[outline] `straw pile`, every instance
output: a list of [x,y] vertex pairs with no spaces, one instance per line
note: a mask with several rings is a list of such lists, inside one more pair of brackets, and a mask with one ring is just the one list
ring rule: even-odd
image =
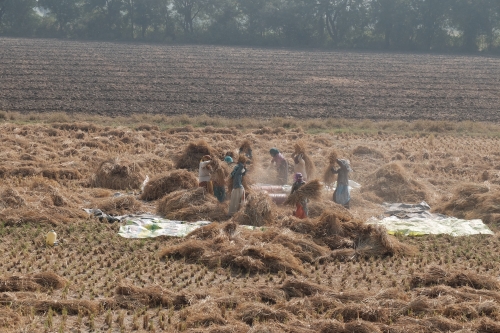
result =
[[251,144],[250,140],[246,139],[241,143],[239,150],[239,151],[241,154],[245,154],[252,150]]
[[209,155],[213,158],[218,157],[218,152],[205,141],[200,139],[199,141],[190,143],[185,149],[183,153],[177,158],[176,164],[176,168],[179,169],[198,170],[201,158],[205,155]]
[[[160,251],[160,257],[170,257],[176,259],[184,259],[189,262],[200,262],[206,264],[209,268],[224,267],[239,268],[248,272],[285,272],[290,273],[303,271],[301,261],[295,257],[293,252],[281,243],[278,237],[280,230],[253,231],[240,227],[236,232],[231,228],[227,227],[233,223],[228,222],[221,225],[202,227],[186,237],[184,242],[174,245],[167,246]],[[210,228],[210,232],[204,234],[200,229]],[[200,240],[200,234],[204,236]]]
[[485,185],[466,183],[467,184],[462,184],[455,189],[451,198],[441,200],[434,208],[435,212],[466,219],[481,219],[486,223],[496,223],[500,222],[500,191],[498,187],[493,187],[491,188]]
[[436,285],[446,285],[452,287],[469,286],[475,289],[500,290],[500,283],[494,278],[486,276],[480,276],[474,273],[467,272],[449,273],[438,267],[433,266],[429,268],[427,273],[421,275],[419,274],[413,276],[410,283],[411,287],[413,288]]
[[332,168],[338,168],[337,161],[339,155],[337,151],[333,150],[330,154],[328,158],[328,163],[329,163],[325,171],[323,176],[323,180],[325,184],[333,184],[336,180],[337,174],[336,174],[332,172]]
[[0,292],[11,292],[28,291],[47,290],[52,289],[54,290],[63,288],[67,284],[66,280],[51,272],[42,272],[34,275],[26,276],[12,276],[5,278],[0,278]]
[[253,325],[254,322],[265,321],[273,321],[284,322],[292,315],[286,311],[282,310],[276,310],[266,305],[252,302],[247,302],[249,303],[244,303],[238,306],[237,311],[236,317],[244,322],[249,325]]
[[84,315],[97,314],[100,310],[99,303],[95,301],[85,300],[67,299],[63,300],[57,299],[44,300],[32,299],[23,299],[18,301],[13,302],[14,305],[19,306],[23,308],[32,308],[35,312],[39,314],[43,314],[47,313],[50,309],[60,314],[66,311],[70,315]]
[[178,309],[188,304],[186,297],[182,295],[175,294],[158,286],[148,287],[143,288],[137,287],[126,281],[124,281],[116,288],[114,300],[119,307],[128,309],[141,308],[145,306],[156,307],[160,306],[169,307],[173,306]]
[[186,323],[188,328],[208,327],[212,325],[223,325],[227,322],[222,316],[221,310],[214,301],[203,301],[193,305],[181,311],[179,315],[180,319]]
[[326,246],[334,251],[327,256],[318,256],[314,259],[323,262],[335,261],[335,259],[343,261],[360,258],[377,257],[389,255],[404,254],[410,255],[414,253],[415,249],[399,242],[395,237],[388,235],[386,229],[378,226],[367,225],[360,221],[354,220],[349,211],[338,204],[331,209],[326,210],[319,218],[302,220],[292,218],[282,221],[282,227],[286,227],[295,232],[311,235],[317,245]]
[[426,188],[423,184],[411,178],[401,164],[397,162],[391,162],[381,167],[367,178],[366,185],[362,188],[362,192],[368,191],[373,193],[385,201],[390,202],[418,203],[428,199]]
[[306,199],[313,200],[319,199],[321,196],[322,184],[316,179],[310,181],[303,185],[297,190],[294,193],[290,194],[284,203],[286,205],[294,205],[301,202]]
[[249,196],[243,210],[241,210],[235,214],[232,220],[244,225],[260,226],[269,225],[273,222],[276,216],[276,206],[267,194],[260,192],[249,194]]
[[353,154],[359,156],[368,155],[374,158],[384,158],[384,156],[382,153],[375,149],[364,146],[358,146],[353,150]]
[[315,166],[308,154],[307,155],[306,149],[306,145],[304,141],[300,140],[294,144],[294,154],[291,156],[294,157],[302,153],[302,157],[305,163],[305,166],[308,179],[310,179],[314,176],[315,170]]
[[216,186],[225,186],[226,182],[226,179],[229,175],[229,168],[227,164],[228,163],[222,162],[217,158],[213,158],[208,165],[211,171],[211,179],[213,182],[215,187]]
[[[361,222],[352,220],[351,214],[340,211],[327,211],[320,218],[312,220],[308,219],[301,220],[292,218],[283,221],[279,228],[267,227],[264,232],[256,230],[252,231],[242,227],[235,228],[234,221],[220,225],[211,225],[200,228],[188,236],[184,242],[161,249],[160,257],[171,257],[178,260],[184,258],[189,262],[201,262],[212,268],[219,267],[226,267],[239,268],[249,272],[277,272],[281,271],[292,272],[299,272],[303,270],[301,263],[306,262],[325,262],[401,254],[414,254],[414,249],[401,243],[395,238],[387,234],[386,230],[380,227],[367,225]],[[302,230],[303,234],[296,233]]]
[[93,176],[90,183],[92,187],[98,187],[119,190],[135,189],[140,188],[144,178],[139,167],[134,163],[121,162],[117,159],[110,159],[102,162],[99,166],[97,171]]
[[134,196],[130,195],[123,195],[125,196],[114,197],[103,200],[98,200],[94,201],[94,206],[101,210],[107,214],[112,215],[123,215],[129,213],[134,213],[140,211],[142,208],[142,204],[140,201],[136,200]]
[[184,189],[189,189],[194,188],[198,186],[198,178],[192,173],[186,170],[175,170],[167,174],[158,176],[149,181],[144,188],[143,192],[140,197],[141,200],[156,200],[162,198],[166,194],[176,191]]
[[195,188],[195,189],[175,191],[164,196],[157,204],[157,212],[167,218],[175,220],[190,221],[204,220],[213,221],[223,221],[227,219],[227,204],[220,204],[215,197],[207,193],[204,188]]
[[26,205],[24,198],[20,196],[20,195],[15,189],[11,188],[5,188],[0,194],[0,207],[3,208],[8,208],[6,207],[15,208],[19,208]]
[[21,322],[21,317],[19,314],[7,307],[3,308],[4,307],[0,308],[0,327],[6,329],[12,328],[12,329],[17,327]]

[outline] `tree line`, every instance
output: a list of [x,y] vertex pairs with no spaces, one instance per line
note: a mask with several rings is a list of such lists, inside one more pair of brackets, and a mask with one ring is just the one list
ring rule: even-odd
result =
[[98,40],[133,40],[157,42],[205,43],[213,44],[342,48],[383,49],[409,51],[484,51],[500,53],[500,0],[0,0],[0,36],[53,37]]

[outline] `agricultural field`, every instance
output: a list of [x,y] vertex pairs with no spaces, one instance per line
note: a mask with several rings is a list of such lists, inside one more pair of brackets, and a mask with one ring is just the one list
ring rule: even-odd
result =
[[425,119],[459,121],[499,121],[500,88],[500,59],[476,56],[303,51],[205,46],[176,46],[46,40],[0,38],[0,110],[24,112],[52,112],[59,111],[117,116],[128,115],[138,112],[171,115],[185,114],[230,117],[298,117],[316,118],[325,117],[367,119],[401,119],[406,120]]
[[[368,217],[382,214],[381,201],[427,202],[437,210],[465,218],[482,218],[496,232],[499,215],[500,153],[494,125],[478,124],[470,132],[491,134],[463,135],[459,132],[431,133],[421,124],[401,135],[377,129],[391,124],[372,124],[372,134],[360,129],[311,133],[299,126],[303,121],[287,122],[290,128],[279,127],[237,128],[240,120],[225,120],[224,126],[167,126],[187,119],[142,115],[121,124],[115,118],[95,117],[89,122],[59,113],[40,117],[5,112],[0,134],[2,145],[0,200],[1,235],[0,320],[3,332],[128,332],[132,331],[181,332],[498,332],[500,309],[498,234],[465,237],[437,236],[395,238],[363,223]],[[328,163],[327,156],[335,149],[341,157],[350,158],[354,170],[351,178],[364,186],[354,192],[350,212],[331,202],[331,191],[311,203],[311,219],[299,220],[291,217],[292,207],[275,205],[263,194],[251,193],[246,207],[231,219],[226,218],[227,203],[221,204],[199,190],[166,188],[168,200],[149,197],[147,202],[139,191],[146,174],[152,184],[175,173],[196,179],[197,159],[186,153],[198,154],[208,148],[215,157],[237,149],[242,140],[250,140],[256,158],[247,181],[273,182],[273,170],[269,166],[269,147],[278,146],[289,160],[297,141],[305,145],[320,180]],[[99,208],[110,214],[150,212],[187,220],[208,219],[218,221],[184,238],[124,239],[117,235],[118,223],[102,222],[86,214],[81,208]],[[52,249],[44,245],[45,234],[54,228],[61,243]],[[241,229],[240,223],[261,225],[259,230]],[[449,124],[429,122],[430,129]],[[205,120],[192,118],[193,125]],[[165,210],[167,204],[180,207]]]
[[[498,121],[498,59],[480,57],[273,50],[235,48],[97,43],[48,40],[0,39],[0,240],[0,332],[284,332],[288,333],[329,332],[500,332],[500,265],[498,224],[500,220],[500,127]],[[302,220],[292,217],[293,206],[275,205],[267,195],[250,186],[254,183],[273,183],[277,174],[270,163],[269,148],[278,147],[289,161],[297,146],[304,148],[315,170],[308,178],[322,181],[332,153],[352,161],[351,178],[362,185],[353,191],[350,211],[332,202],[332,193],[326,186],[310,204],[310,218]],[[441,235],[416,237],[390,236],[384,229],[367,224],[368,218],[384,214],[383,202],[419,203],[425,200],[435,212],[468,219],[482,219],[495,234],[460,237]],[[199,157],[208,153],[221,159],[226,152],[236,153],[245,140],[252,146],[255,158],[245,179],[249,197],[245,206],[230,219],[226,214],[228,206],[196,187]],[[171,219],[214,221],[183,238],[125,239],[118,235],[119,225],[88,215],[83,208],[97,208],[108,214],[155,213]],[[59,245],[46,247],[44,238],[50,229],[57,232]],[[255,225],[253,231],[240,225]]]

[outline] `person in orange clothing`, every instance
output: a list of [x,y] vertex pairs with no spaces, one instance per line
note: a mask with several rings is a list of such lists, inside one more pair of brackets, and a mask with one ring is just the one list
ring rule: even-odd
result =
[[[308,214],[307,199],[304,199],[299,202],[296,203],[296,210],[293,215],[297,217],[302,219],[308,217]],[[301,186],[305,184],[305,181],[304,181],[301,173],[295,173],[294,178],[294,182],[292,186],[291,193],[291,194],[298,190]]]

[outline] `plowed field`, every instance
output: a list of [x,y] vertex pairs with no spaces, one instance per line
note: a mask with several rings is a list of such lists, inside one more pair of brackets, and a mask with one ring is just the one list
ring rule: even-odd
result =
[[62,111],[117,116],[140,112],[170,115],[181,114],[232,117],[333,117],[375,119],[414,119],[500,121],[500,59],[484,57],[437,55],[307,51],[204,46],[179,46],[0,38],[0,110],[26,112]]

